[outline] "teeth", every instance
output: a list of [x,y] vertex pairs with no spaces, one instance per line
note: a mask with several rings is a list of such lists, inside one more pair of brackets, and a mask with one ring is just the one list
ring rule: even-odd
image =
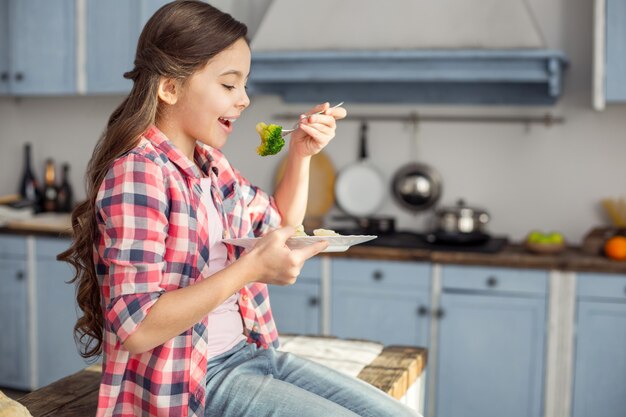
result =
[[221,117],[220,119],[228,121],[232,123],[233,123],[237,120],[235,119],[227,118],[223,118]]

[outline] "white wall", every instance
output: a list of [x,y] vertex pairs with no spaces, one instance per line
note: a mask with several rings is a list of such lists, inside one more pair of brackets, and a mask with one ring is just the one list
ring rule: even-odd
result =
[[[591,66],[592,0],[531,0],[532,5],[550,48],[563,50],[570,60],[563,99],[553,108],[497,108],[346,105],[349,112],[395,114],[416,111],[432,114],[533,115],[548,111],[566,118],[566,124],[548,128],[533,126],[529,130],[520,125],[425,123],[420,126],[416,143],[411,127],[401,123],[381,122],[370,124],[370,159],[389,181],[399,166],[413,159],[431,164],[441,172],[444,181],[443,204],[451,204],[461,196],[470,204],[486,208],[493,217],[488,229],[520,240],[531,229],[561,230],[569,241],[576,242],[593,226],[607,222],[598,204],[601,197],[626,195],[626,105],[615,105],[600,113],[591,110]],[[22,165],[22,144],[27,141],[33,142],[37,175],[43,175],[43,160],[49,156],[60,162],[69,161],[72,166],[72,181],[81,198],[84,169],[94,145],[109,115],[122,97],[64,97],[66,98],[0,98],[0,194],[15,193]],[[238,122],[225,151],[233,164],[258,185],[271,189],[275,169],[280,157],[262,158],[254,154],[258,139],[253,126],[259,121],[270,121],[275,113],[304,111],[307,105],[286,105],[274,97],[255,97],[250,108]],[[336,139],[326,148],[337,169],[357,160],[358,124],[347,119],[340,124]],[[388,199],[379,214],[396,216],[400,228],[423,228],[429,213],[412,216]]]

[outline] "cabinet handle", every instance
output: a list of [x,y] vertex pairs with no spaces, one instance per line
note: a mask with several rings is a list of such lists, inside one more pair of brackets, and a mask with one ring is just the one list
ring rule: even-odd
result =
[[438,319],[442,319],[445,315],[444,309],[440,308],[435,311],[435,317]]
[[429,312],[429,311],[427,307],[422,305],[418,307],[417,312],[418,316],[427,316]]
[[311,297],[309,300],[309,306],[314,307],[316,307],[319,303],[319,299],[316,297]]
[[21,82],[24,78],[24,77],[23,73],[19,72],[18,71],[15,75],[15,77],[16,81]]
[[380,281],[382,280],[384,276],[382,272],[380,271],[375,271],[372,276],[375,281]]
[[7,82],[9,79],[9,73],[5,71],[0,74],[0,81],[5,82]]
[[24,279],[25,275],[23,271],[18,271],[16,275],[16,279],[19,281],[22,281]]
[[486,281],[487,286],[492,288],[497,286],[498,282],[497,278],[493,276],[489,277],[488,278]]

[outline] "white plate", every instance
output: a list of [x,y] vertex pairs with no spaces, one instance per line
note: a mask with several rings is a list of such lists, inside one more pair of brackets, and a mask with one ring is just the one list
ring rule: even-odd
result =
[[[329,241],[329,246],[322,252],[341,252],[345,251],[351,246],[375,239],[377,235],[343,235],[339,236],[305,236],[289,238],[286,243],[289,248],[294,249],[305,247],[319,241]],[[252,249],[261,238],[239,238],[237,239],[224,239],[223,242],[243,247],[248,250]]]

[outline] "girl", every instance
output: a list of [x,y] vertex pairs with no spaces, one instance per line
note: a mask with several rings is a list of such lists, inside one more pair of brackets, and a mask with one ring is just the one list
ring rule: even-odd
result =
[[[231,167],[219,149],[225,144],[235,121],[250,103],[245,90],[251,59],[244,24],[201,1],[176,1],[161,7],[147,23],[139,39],[134,69],[124,75],[135,82],[129,95],[113,113],[88,165],[87,182],[88,199],[73,212],[74,243],[61,257],[77,267],[78,302],[84,314],[74,327],[88,357],[102,354],[103,368],[97,416],[336,416],[411,416],[416,414],[373,387],[303,359],[276,351],[278,336],[271,313],[266,285],[288,285],[294,283],[305,261],[328,245],[322,242],[299,250],[289,250],[284,244],[303,220],[306,204],[310,158],[328,144],[335,134],[336,120],[346,117],[344,108],[330,110],[327,102],[310,110],[324,113],[301,118],[300,129],[291,136],[286,174],[272,197],[255,187]],[[221,243],[222,238],[265,236],[243,257],[239,249]]]

